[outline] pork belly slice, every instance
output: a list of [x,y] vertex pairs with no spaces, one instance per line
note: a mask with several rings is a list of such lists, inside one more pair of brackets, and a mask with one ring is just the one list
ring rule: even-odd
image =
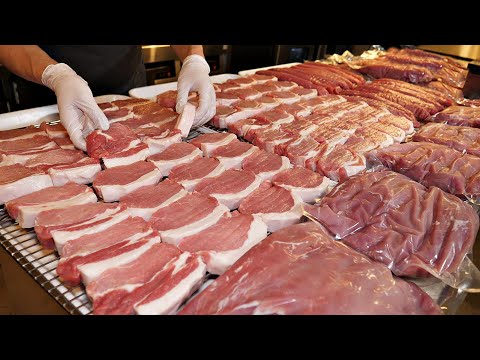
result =
[[405,118],[397,116],[392,115],[388,115],[388,116],[381,117],[378,121],[380,123],[391,125],[396,127],[399,128],[404,131],[406,135],[409,135],[414,133],[414,126],[413,122]]
[[231,106],[232,104],[240,99],[237,95],[227,92],[216,92],[216,105],[219,106]]
[[269,105],[265,106],[264,102],[250,101],[243,101],[238,105],[244,106],[247,104],[253,105],[250,107],[244,107],[240,108],[234,107],[235,103],[227,107],[223,106],[217,107],[217,111],[211,122],[213,126],[222,129],[227,128],[232,124],[241,120],[249,118],[262,112],[269,108]]
[[243,87],[239,89],[228,89],[227,92],[239,97],[240,99],[245,100],[254,100],[259,97],[262,96],[262,93],[252,88],[249,88]]
[[151,103],[151,100],[147,99],[139,98],[129,98],[127,99],[111,101],[111,105],[120,108],[126,108],[131,109],[136,106],[138,105]]
[[230,132],[235,134],[240,137],[245,137],[246,133],[250,130],[255,130],[267,125],[271,123],[270,121],[256,118],[248,118],[250,119],[245,119],[229,125],[228,130]]
[[[91,283],[92,287],[97,282],[111,288],[99,296],[90,296],[93,300],[94,314],[121,314],[125,315],[134,314],[150,314],[163,315],[174,314],[180,305],[201,286],[206,274],[206,267],[200,257],[186,252],[174,257],[172,250],[164,248],[173,245],[159,243],[154,245],[137,258],[117,270],[113,268],[106,271],[95,281]],[[115,285],[108,285],[109,279],[115,279]],[[133,275],[137,273],[146,274],[140,277]],[[147,268],[146,264],[154,264]],[[167,257],[163,254],[168,250]]]
[[283,124],[287,124],[292,122],[296,119],[295,118],[292,114],[287,113],[287,112],[276,109],[275,109],[264,112],[263,112],[257,115],[253,116],[253,118],[270,123],[276,126],[279,126]]
[[179,130],[175,130],[171,131],[166,129],[162,134],[154,136],[145,136],[142,140],[148,147],[150,155],[154,155],[163,151],[173,144],[178,143],[182,141],[182,136]]
[[[116,255],[127,253],[131,250],[137,249],[141,242],[146,237],[150,237],[159,238],[146,221],[139,217],[134,218],[130,217],[103,231],[95,234],[86,235],[77,239],[67,242],[62,249],[62,257],[56,268],[57,275],[61,277],[64,282],[70,286],[76,286],[80,284],[81,280],[80,268],[83,266],[96,265],[100,262],[106,260],[111,264],[110,258]],[[98,276],[92,272],[86,283],[90,280],[92,276]],[[97,266],[97,274],[102,273]],[[120,262],[115,266],[121,266]]]
[[289,81],[268,81],[270,82],[266,82],[266,84],[271,84],[275,86],[276,86],[279,91],[285,91],[283,92],[289,91],[299,86],[295,82]]
[[441,314],[441,309],[427,294],[414,284],[393,276],[387,267],[371,260],[333,239],[321,228],[312,222],[307,222],[282,229],[268,237],[242,257],[222,275],[184,307],[178,314],[299,314]]
[[174,202],[188,194],[188,192],[179,184],[169,179],[167,179],[156,185],[151,185],[142,187],[120,198],[120,203],[126,206],[129,213],[133,216],[139,216],[148,221],[155,211]]
[[447,192],[457,195],[478,196],[480,193],[480,185],[478,173],[480,173],[480,158],[469,154],[463,154],[446,146],[432,143],[422,142],[409,142],[411,143],[396,144],[386,148],[370,152],[367,157],[370,166],[380,164],[392,170],[400,173],[428,187],[435,186]]
[[317,156],[323,151],[324,147],[318,142],[309,136],[304,136],[306,137],[301,137],[294,141],[287,144],[282,152],[289,159],[292,164],[301,166],[305,167],[308,160]]
[[57,149],[40,153],[36,155],[32,155],[24,164],[26,167],[38,169],[40,171],[46,172],[48,169],[57,165],[66,165],[70,164],[75,163],[83,159],[87,158],[83,151],[77,150],[66,150],[59,148]]
[[238,211],[244,214],[258,215],[267,225],[269,232],[274,232],[288,226],[300,222],[303,215],[302,202],[299,196],[282,187],[274,185],[268,180],[262,183],[258,189],[257,189],[241,202]]
[[214,224],[224,215],[229,213],[229,209],[225,206],[219,203],[215,198],[194,192],[185,196],[174,202],[156,211],[149,220],[153,228],[158,230],[164,242],[176,245],[185,237],[195,234],[205,229]]
[[116,207],[107,211],[79,224],[66,227],[59,229],[52,229],[50,232],[55,244],[55,247],[60,255],[61,257],[64,245],[70,241],[74,240],[86,235],[99,233],[120,222],[130,217],[130,213],[127,210],[126,206],[120,203],[120,207]]
[[275,76],[267,75],[254,74],[248,76],[256,81],[256,84],[262,84],[266,83],[270,81],[274,81],[273,82],[278,80]]
[[64,165],[57,165],[48,169],[48,173],[52,181],[55,186],[62,186],[69,182],[74,182],[78,184],[91,184],[101,169],[100,162],[96,159],[86,157],[75,163]]
[[172,110],[163,108],[161,109],[163,110],[150,114],[137,115],[132,118],[125,120],[121,121],[121,124],[127,126],[134,131],[142,128],[151,127],[168,128],[172,128],[178,118],[178,114]]
[[157,154],[148,157],[147,160],[153,163],[160,171],[164,176],[168,176],[172,168],[176,166],[181,164],[188,163],[195,159],[203,156],[202,151],[193,145],[189,143],[183,142],[179,142],[171,145],[163,151]]
[[413,141],[422,142],[428,142],[445,145],[458,151],[477,156],[480,156],[480,129],[473,128],[465,126],[458,126],[435,123],[428,123],[420,128],[414,135],[412,138]]
[[223,217],[217,223],[206,229],[194,235],[184,238],[178,245],[180,250],[189,252],[201,255],[204,262],[206,263],[208,272],[214,274],[222,274],[242,256],[255,245],[267,237],[267,226],[257,215],[247,215],[234,211],[230,217]]
[[312,110],[312,111],[317,109],[324,108],[336,105],[347,101],[348,100],[344,97],[339,95],[326,95],[322,96],[316,97],[299,102],[298,104],[306,108],[308,108]]
[[30,139],[36,136],[42,136],[47,137],[47,133],[43,129],[31,126],[25,128],[19,129],[5,130],[0,132],[0,143],[5,141],[9,141],[25,139]]
[[114,110],[105,110],[104,113],[107,118],[109,121],[109,123],[122,122],[133,118],[134,116],[133,112],[128,108],[124,108],[118,109],[118,108]]
[[60,138],[53,138],[52,140],[61,148],[67,150],[77,150],[73,143],[69,137],[64,137]]
[[368,127],[373,130],[384,133],[391,137],[395,143],[399,143],[404,141],[406,137],[405,131],[397,127],[390,124],[377,122],[375,123],[369,124]]
[[107,168],[131,164],[141,160],[145,160],[149,154],[147,146],[141,142],[129,127],[119,123],[110,124],[110,129],[105,131],[99,130],[95,130],[86,137],[87,147],[87,152],[90,157],[97,159],[102,159]]
[[282,187],[290,191],[294,194],[299,196],[304,203],[313,203],[318,199],[322,197],[336,185],[337,183],[315,172],[300,166],[293,167],[295,168],[285,170],[275,175],[272,179],[272,184]]
[[174,181],[178,182],[180,184],[188,191],[193,191],[197,185],[202,179],[216,176],[225,171],[225,167],[216,159],[199,157],[188,163],[181,164],[176,166],[171,169],[169,178]]
[[315,89],[309,89],[299,86],[289,90],[289,91],[299,96],[300,96],[300,101],[302,101],[317,97],[318,95],[318,91]]
[[149,162],[139,161],[129,165],[119,166],[102,171],[98,174],[93,182],[93,186],[101,198],[106,202],[118,201],[122,197],[143,186],[152,185],[156,184],[161,180],[162,175],[155,165]]
[[242,169],[247,171],[251,171],[260,177],[264,180],[268,180],[278,173],[286,169],[290,168],[290,161],[286,157],[275,154],[269,153],[265,151],[258,151],[253,153],[246,158],[242,162]]
[[211,157],[210,152],[218,147],[225,145],[238,138],[233,134],[228,133],[224,132],[225,133],[215,133],[203,134],[193,139],[190,143],[200,149],[201,149],[205,157]]
[[282,156],[282,152],[277,150],[279,147],[279,145],[284,146],[289,143],[294,141],[301,137],[301,135],[284,132],[277,128],[270,126],[263,129],[256,130],[254,139],[253,139],[252,143],[257,146],[261,149],[271,153],[276,153]]
[[222,204],[226,206],[231,210],[238,208],[240,202],[260,186],[262,178],[249,171],[235,169],[231,169],[223,172],[218,176],[206,178],[200,181],[200,183],[195,187],[195,191],[205,195],[211,196],[215,198]]
[[269,96],[262,96],[260,97],[255,99],[255,101],[261,105],[262,109],[268,110],[271,109],[278,107],[281,103],[274,98]]
[[94,192],[87,186],[73,183],[69,183],[60,187],[52,186],[20,197],[5,203],[5,206],[10,216],[17,221],[22,228],[34,228],[35,220],[39,213],[43,211],[53,209],[66,208],[70,206],[96,202],[97,198]]
[[478,107],[455,106],[451,106],[429,118],[428,121],[432,121],[440,123],[444,123],[452,125],[463,126],[467,126],[476,128],[480,128],[480,108]]
[[218,89],[217,91],[225,92],[229,92],[235,90],[240,90],[244,87],[240,85],[232,83],[224,82],[226,83],[215,84]]
[[59,148],[57,144],[47,136],[39,135],[32,136],[34,137],[9,140],[0,142],[0,154],[4,158],[3,161],[7,161],[11,163],[16,163],[23,164],[34,156],[44,152],[50,151]]
[[300,119],[307,116],[311,114],[313,110],[311,108],[302,106],[298,103],[293,103],[295,104],[282,104],[275,108],[275,110],[286,112],[288,114],[293,115],[295,119]]
[[272,97],[277,101],[284,104],[291,104],[297,102],[301,100],[301,97],[295,93],[288,91],[276,91],[268,93],[264,95]]
[[[170,90],[168,91],[167,91],[157,95],[156,100],[156,101],[160,106],[173,109],[174,110],[176,106],[177,92],[177,90]],[[195,98],[199,96],[197,92],[190,92],[188,97],[189,101]]]
[[259,150],[258,147],[252,145],[248,143],[235,140],[225,145],[221,146],[211,151],[210,156],[215,158],[227,169],[241,169],[241,164],[244,159],[254,152]]
[[116,204],[110,204],[98,202],[94,203],[89,203],[81,205],[75,205],[65,208],[46,210],[39,213],[35,220],[35,224],[34,228],[38,239],[45,248],[51,249],[55,248],[52,236],[52,232],[64,229],[80,229],[84,226],[90,226],[97,218],[100,221],[105,218],[121,211],[120,205]]
[[0,167],[0,205],[4,204],[4,203],[17,198],[40,190],[49,187],[54,186],[49,176],[35,169],[31,169],[19,164],[14,164],[12,165],[7,165]]
[[234,84],[239,85],[242,87],[250,87],[255,84],[257,83],[255,79],[250,77],[241,77],[234,79],[230,79],[225,82],[228,84]]
[[272,84],[273,83],[268,84],[262,83],[264,84],[256,84],[251,86],[251,88],[256,90],[264,94],[278,90],[278,87]]
[[[403,175],[386,170],[377,172],[369,172],[352,178],[338,186],[317,204],[308,211],[333,234],[354,249],[387,266],[395,275],[416,277],[431,274],[438,276],[455,273],[466,255],[471,251],[479,226],[478,215],[472,207],[458,198],[435,187],[427,188]],[[447,276],[442,280],[450,282]]]
[[42,122],[40,125],[40,129],[41,129],[46,132],[47,136],[53,139],[56,138],[64,138],[69,137],[67,130],[65,129],[61,123],[53,124],[47,124],[46,122]]

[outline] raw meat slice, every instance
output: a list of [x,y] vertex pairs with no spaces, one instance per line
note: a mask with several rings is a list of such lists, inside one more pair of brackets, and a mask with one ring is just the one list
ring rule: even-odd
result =
[[243,160],[248,156],[254,152],[259,150],[257,147],[245,142],[235,140],[225,145],[221,146],[211,151],[210,156],[215,158],[227,169],[241,169],[241,165]]
[[52,181],[48,175],[33,169],[27,168],[19,164],[14,164],[3,166],[2,165],[0,173],[0,205],[4,204],[4,203],[14,199],[40,190],[49,187],[53,186]]
[[278,89],[278,87],[270,83],[271,84],[255,84],[250,87],[262,93],[263,94],[270,92],[277,91]]
[[169,179],[167,179],[156,185],[151,185],[142,187],[120,198],[120,203],[126,205],[129,213],[133,216],[138,216],[148,221],[155,211],[174,202],[188,194],[188,192],[179,184]]
[[302,202],[299,196],[282,187],[274,185],[268,180],[262,183],[260,187],[253,192],[241,202],[238,211],[244,214],[258,215],[267,225],[269,232],[274,232],[290,225],[300,222],[303,215]]
[[478,216],[473,208],[456,197],[446,193],[435,187],[427,189],[422,185],[402,175],[389,171],[367,173],[350,179],[338,186],[316,205],[306,210],[330,231],[352,248],[388,266],[393,273],[399,276],[426,276],[427,272],[437,276],[447,273],[455,273],[466,255],[471,251],[479,226]]
[[282,104],[275,108],[275,110],[286,112],[288,114],[292,115],[297,119],[305,117],[311,114],[312,112],[312,108],[303,106],[299,103],[296,103],[292,104]]
[[284,111],[279,110],[277,109],[273,109],[275,110],[270,110],[253,116],[253,118],[261,120],[266,122],[276,124],[274,125],[279,125],[292,122],[295,120],[294,116]]
[[240,137],[244,137],[246,133],[250,130],[254,130],[262,127],[271,123],[267,120],[260,119],[256,118],[250,118],[248,119],[240,120],[240,121],[233,123],[228,126],[228,131],[235,134]]
[[237,109],[232,105],[227,107],[223,106],[217,107],[217,112],[211,122],[214,127],[221,128],[227,128],[229,125],[241,120],[245,119],[262,112],[269,107],[262,104],[256,101],[251,104],[255,104],[254,107],[245,108],[241,110]]
[[157,127],[165,129],[166,126],[173,122],[174,124],[179,115],[174,111],[170,109],[162,108],[162,110],[151,114],[136,115],[133,117],[126,120],[122,120],[120,124],[127,126],[134,131],[134,130],[143,128],[148,127]]
[[234,103],[240,99],[237,95],[227,92],[216,92],[216,105],[219,106],[230,106]]
[[[82,282],[86,285],[95,280],[106,270],[127,264],[140,256],[151,248],[152,246],[161,242],[160,237],[154,234],[152,234],[138,240],[117,244],[97,253],[91,254],[91,257],[87,255],[89,262],[78,265],[78,270],[80,271]],[[98,255],[99,259],[96,259],[96,255]]]
[[301,100],[306,100],[317,97],[318,95],[318,93],[316,89],[307,89],[300,86],[292,89],[289,91],[295,94],[300,96]]
[[193,191],[198,183],[203,179],[216,176],[222,173],[225,169],[223,165],[216,159],[212,158],[197,158],[188,163],[177,165],[171,169],[169,178],[174,181],[178,182],[180,184],[188,191]]
[[240,100],[230,105],[235,108],[240,112],[240,111],[256,109],[261,109],[262,107],[262,105],[256,101],[252,100]]
[[449,125],[466,126],[480,128],[480,108],[473,107],[457,106],[451,106],[429,118],[428,121],[434,121],[432,122],[451,124]]
[[318,156],[323,149],[322,145],[315,140],[311,136],[306,136],[300,138],[297,140],[287,144],[284,150],[282,150],[283,154],[289,158],[292,164],[301,166],[305,167],[308,159]]
[[97,198],[92,189],[86,186],[73,183],[69,183],[60,187],[53,186],[16,198],[5,203],[5,207],[12,218],[15,219],[22,228],[30,228],[34,227],[36,217],[42,211],[61,208],[66,208],[70,206],[96,202]]
[[256,83],[255,79],[254,79],[250,77],[239,77],[241,78],[231,79],[227,80],[226,83],[231,84],[239,85],[243,87],[250,87]]
[[226,83],[216,84],[216,85],[221,92],[229,92],[235,90],[241,90],[243,87],[241,85],[232,83],[224,82]]
[[399,143],[404,141],[406,137],[405,131],[399,128],[394,126],[387,123],[383,123],[377,122],[368,125],[370,129],[387,134],[388,135],[393,139],[395,143]]
[[133,118],[134,116],[133,112],[130,109],[126,108],[122,108],[120,109],[112,110],[108,110],[104,111],[105,116],[106,116],[110,123],[127,120]]
[[281,103],[287,104],[291,104],[300,101],[301,97],[298,95],[292,92],[288,91],[274,91],[276,92],[271,92],[266,94],[266,96],[268,96],[272,97],[277,101]]
[[360,73],[369,75],[375,78],[390,78],[418,84],[416,83],[428,83],[435,79],[435,78],[431,71],[427,68],[408,64],[401,64],[383,59],[374,59],[370,60],[364,61],[364,65],[357,69]]
[[133,131],[137,137],[143,140],[148,137],[164,137],[168,135],[172,132],[176,133],[174,130],[176,123],[176,118],[169,120],[160,124],[154,124],[150,123],[143,127],[135,128]]
[[339,182],[343,181],[349,177],[354,175],[366,169],[366,161],[364,156],[343,145],[336,145],[330,152],[326,151],[322,152],[320,156],[312,159],[315,163],[315,167],[309,167],[310,169],[315,171],[328,177],[332,180]]
[[409,142],[411,143],[396,144],[386,148],[370,152],[367,156],[370,166],[380,164],[392,170],[407,176],[416,181],[428,187],[434,186],[438,187],[447,192],[457,195],[479,196],[480,186],[479,178],[475,175],[480,172],[480,158],[469,154],[463,154],[446,146],[432,143],[422,142]]
[[212,120],[210,122],[214,127],[220,128],[225,125],[225,119],[231,115],[237,112],[237,109],[231,106],[228,106],[220,105],[216,107],[216,113]]
[[214,274],[222,274],[252,247],[267,237],[267,225],[257,216],[241,214],[236,211],[229,217],[223,217],[217,223],[206,229],[194,235],[184,238],[178,245],[180,250],[198,254],[202,256],[203,261],[206,263],[208,272]]
[[118,108],[118,106],[114,105],[110,102],[106,102],[102,103],[99,103],[97,104],[102,111],[109,110],[117,110]]
[[447,125],[439,123],[428,123],[420,128],[414,135],[412,138],[413,141],[428,142],[445,145],[461,152],[468,153],[473,155],[480,156],[480,129],[463,126],[459,126]]
[[62,251],[65,244],[90,234],[97,234],[130,217],[129,213],[124,205],[120,203],[120,206],[108,211],[80,224],[56,230],[51,230],[51,234],[58,252],[61,257],[63,253]]
[[59,148],[51,151],[43,152],[37,155],[32,155],[29,160],[25,162],[24,166],[36,169],[45,173],[48,169],[57,165],[66,165],[74,163],[80,161],[86,157],[83,151],[77,150],[66,150]]
[[39,128],[31,126],[26,128],[18,129],[6,130],[0,131],[0,143],[5,141],[9,141],[25,139],[30,139],[37,136],[41,136],[48,137],[45,131]]
[[[279,69],[271,69],[267,70],[263,70],[256,72],[258,74],[277,77],[280,81],[269,81],[265,83],[274,85],[279,82],[288,82],[293,81],[297,84],[306,88],[313,88],[317,90],[320,95],[327,95],[329,91],[322,86],[309,80],[309,78],[301,77],[297,74],[293,74],[288,72],[282,71]],[[281,88],[281,86],[278,87]]]
[[191,144],[202,150],[205,157],[211,157],[209,153],[218,147],[226,145],[232,141],[237,139],[234,134],[226,133],[210,133],[208,134],[203,134],[197,137],[191,141]]
[[170,90],[165,92],[164,92],[156,96],[156,101],[160,106],[174,109],[176,105],[177,94],[177,90]]
[[79,228],[86,222],[92,221],[97,218],[102,218],[119,212],[121,209],[120,205],[96,202],[80,205],[76,205],[65,208],[47,210],[39,213],[36,219],[34,228],[38,239],[45,248],[52,249],[54,248],[54,244],[52,236],[52,231],[56,231],[68,228]]
[[105,131],[99,130],[95,130],[86,137],[87,148],[87,152],[90,157],[97,159],[102,159],[107,168],[131,164],[140,160],[145,160],[149,154],[147,146],[140,141],[130,128],[120,123],[115,123],[110,125],[109,130]]
[[[254,131],[254,137],[252,143],[257,146],[261,149],[271,153],[278,153],[276,149],[279,145],[291,142],[298,139],[300,135],[286,133],[277,128],[270,126],[260,129]],[[249,142],[251,137],[250,133],[247,133],[246,137]]]
[[238,208],[240,202],[260,186],[262,179],[251,171],[247,171],[234,169],[230,169],[223,172],[218,176],[206,178],[200,181],[200,183],[195,187],[195,191],[205,195],[211,196],[215,198],[222,204],[226,206],[231,210]]
[[263,84],[269,81],[275,81],[279,80],[274,76],[264,75],[256,74],[255,74],[247,76],[255,80],[257,84]]
[[441,309],[430,297],[414,284],[396,277],[383,265],[372,261],[339,242],[335,241],[321,228],[312,222],[308,222],[283,229],[264,240],[239,260],[228,270],[182,309],[178,314],[304,314],[442,314]]
[[67,150],[76,150],[76,149],[73,143],[69,137],[64,137],[62,138],[53,138],[53,141],[61,148]]
[[325,177],[301,166],[297,166],[293,168],[285,170],[275,175],[272,179],[272,184],[285,188],[301,198],[304,203],[313,203],[318,199],[322,197],[330,190],[331,190],[336,183]]
[[171,131],[166,129],[161,135],[151,136],[147,136],[142,139],[143,142],[148,145],[149,154],[152,155],[159,153],[163,151],[173,144],[181,142],[182,140],[180,131],[176,130]]
[[47,136],[41,136],[37,135],[30,138],[23,138],[16,140],[0,141],[0,155],[6,156],[9,162],[23,164],[27,161],[34,155],[59,148],[57,144]]
[[181,134],[184,138],[188,137],[188,135],[193,124],[194,118],[195,118],[196,108],[195,106],[187,102],[187,104],[185,104],[184,108],[178,119],[174,128],[179,130]]
[[272,84],[276,86],[278,90],[283,91],[288,91],[294,88],[298,87],[298,86],[295,82],[291,81],[275,81],[273,82],[268,82],[265,84]]
[[234,95],[239,97],[240,99],[247,100],[254,100],[259,97],[262,96],[262,93],[252,88],[243,88],[243,87],[239,89],[234,89],[230,90],[229,88],[228,92]]
[[218,222],[221,217],[229,213],[229,209],[225,206],[219,203],[215,198],[194,192],[185,196],[178,200],[156,211],[151,217],[150,222],[153,228],[159,231],[163,242],[177,245],[183,238],[197,233],[209,227]]
[[93,182],[93,186],[101,198],[106,202],[118,201],[122,197],[143,186],[156,184],[161,180],[162,175],[155,165],[149,162],[139,161],[129,165],[119,166],[105,170],[98,174]]
[[135,106],[137,105],[146,104],[151,102],[152,101],[148,99],[136,98],[128,98],[130,99],[118,100],[112,101],[111,104],[119,108],[127,108],[131,109]]
[[265,151],[257,151],[250,155],[242,161],[242,168],[247,171],[251,171],[260,177],[264,180],[268,180],[278,173],[286,169],[290,168],[290,162],[286,157],[275,154],[269,153]]
[[53,124],[47,124],[46,122],[42,122],[39,128],[46,132],[47,136],[51,138],[64,138],[69,136],[67,131],[63,126],[61,123]]
[[86,157],[75,163],[66,165],[58,165],[51,167],[48,171],[49,176],[50,176],[54,186],[62,186],[69,182],[74,182],[78,184],[89,184],[93,182],[98,173],[102,170],[99,161],[91,158]]
[[256,98],[255,101],[261,104],[262,108],[266,110],[267,110],[275,108],[280,105],[280,101],[279,103],[275,98],[268,96],[261,96],[263,97]]
[[191,162],[195,159],[203,156],[202,151],[193,145],[189,143],[183,142],[179,142],[171,145],[163,151],[157,154],[151,156],[146,159],[153,163],[160,171],[164,176],[168,176],[172,168],[178,165]]
[[432,90],[436,90],[449,97],[454,101],[458,101],[462,99],[463,99],[463,94],[462,90],[451,86],[440,81],[434,81],[424,84],[420,84]]
[[[159,238],[146,221],[139,217],[129,218],[101,232],[84,236],[66,243],[62,249],[62,257],[58,263],[56,271],[63,281],[70,286],[76,286],[80,284],[81,278],[80,269],[82,266],[94,264],[103,260],[107,260],[120,249],[124,250],[129,246],[133,245],[145,238],[149,236]],[[118,266],[122,265],[119,262]]]

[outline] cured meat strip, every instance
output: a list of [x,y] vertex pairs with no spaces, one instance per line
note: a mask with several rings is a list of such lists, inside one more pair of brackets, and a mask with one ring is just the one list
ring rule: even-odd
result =
[[183,308],[178,314],[358,314],[441,314],[441,310],[430,297],[414,284],[393,276],[383,264],[375,263],[332,238],[313,222],[289,226],[270,236],[247,253],[221,276]]
[[106,202],[118,201],[121,197],[126,195],[143,186],[152,185],[157,184],[163,176],[155,166],[155,165],[149,162],[140,161],[127,165],[114,167],[101,172],[97,175],[93,183],[95,190],[102,198]]
[[39,213],[46,210],[65,208],[70,206],[96,202],[97,198],[92,189],[86,186],[73,183],[69,183],[65,185],[57,187],[50,187],[16,198],[5,203],[5,207],[11,217],[17,221],[22,228],[34,228],[35,220]]
[[370,152],[367,156],[371,165],[381,164],[392,170],[400,173],[428,187],[434,186],[438,187],[447,192],[457,195],[478,196],[480,193],[480,158],[469,154],[463,154],[446,146],[424,142],[409,142],[411,143],[398,144],[382,149]]
[[35,169],[31,169],[19,164],[0,166],[0,205],[17,198],[40,190],[49,187],[54,186],[49,176]]
[[393,273],[399,276],[425,276],[427,272],[437,276],[448,273],[455,273],[466,255],[471,251],[479,226],[478,216],[472,207],[454,196],[446,193],[435,187],[427,189],[422,185],[402,175],[389,171],[367,173],[350,179],[338,186],[315,206],[306,210],[330,231],[348,245],[371,258],[388,266]]
[[217,223],[206,229],[194,235],[184,238],[178,245],[179,249],[201,255],[204,262],[206,263],[208,272],[214,274],[222,274],[252,247],[267,237],[267,226],[259,217],[255,216],[242,214],[235,211],[231,217],[223,217]]

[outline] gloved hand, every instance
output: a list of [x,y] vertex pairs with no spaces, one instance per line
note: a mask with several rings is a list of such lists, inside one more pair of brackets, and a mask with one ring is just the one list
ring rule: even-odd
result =
[[199,55],[190,55],[185,58],[178,78],[176,111],[181,115],[188,99],[189,92],[196,91],[199,93],[199,106],[196,112],[194,121],[192,127],[197,127],[202,125],[209,121],[215,114],[216,110],[216,100],[215,91],[209,76],[210,68],[205,59]]
[[109,127],[108,120],[95,101],[91,90],[86,81],[67,65],[63,63],[54,64],[46,67],[42,75],[42,83],[54,91],[56,95],[59,111],[61,123],[66,129],[75,147],[80,149],[86,151],[86,146],[85,137],[94,130],[99,128],[106,131]]

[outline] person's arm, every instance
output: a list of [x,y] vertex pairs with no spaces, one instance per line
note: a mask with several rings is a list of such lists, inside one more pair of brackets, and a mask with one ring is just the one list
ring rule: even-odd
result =
[[177,92],[177,100],[176,109],[177,113],[181,114],[188,100],[189,91],[197,91],[199,94],[199,105],[196,111],[192,127],[197,127],[203,125],[215,115],[216,107],[216,98],[214,88],[209,76],[210,68],[204,56],[202,45],[170,45],[173,50],[183,63],[178,79]]
[[46,67],[53,64],[58,63],[53,59],[39,47],[35,45],[0,45],[0,64],[2,64],[11,72],[27,80],[40,84],[42,84],[42,75]]
[[96,103],[90,88],[85,80],[66,64],[58,63],[39,47],[34,45],[0,46],[0,61],[8,70],[25,79],[48,87],[55,92],[62,125],[65,127],[74,145],[81,150],[86,150],[85,136],[98,127],[106,131],[109,127],[108,120]]

